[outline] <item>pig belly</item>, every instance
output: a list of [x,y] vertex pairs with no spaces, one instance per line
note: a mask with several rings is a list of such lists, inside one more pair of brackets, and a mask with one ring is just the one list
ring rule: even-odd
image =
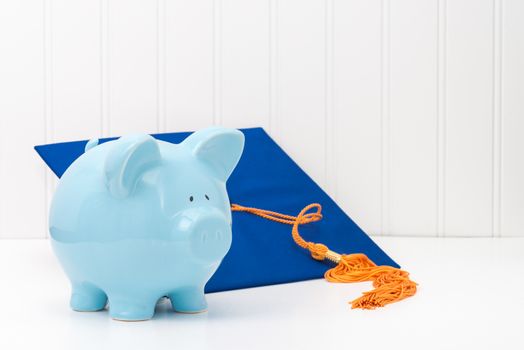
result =
[[188,254],[190,247],[184,242],[172,242],[156,240],[129,239],[124,241],[119,241],[98,243],[88,242],[65,243],[52,240],[52,246],[61,263],[61,264],[72,283],[90,283],[101,289],[107,294],[130,294],[139,293],[156,294],[160,297],[180,288],[191,286],[203,287],[216,270],[220,262],[205,264],[190,258]]

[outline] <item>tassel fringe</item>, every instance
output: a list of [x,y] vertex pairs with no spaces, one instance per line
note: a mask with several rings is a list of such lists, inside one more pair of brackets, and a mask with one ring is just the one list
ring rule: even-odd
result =
[[340,261],[337,266],[327,271],[324,276],[327,281],[338,283],[347,283],[369,281],[373,282],[374,290],[366,292],[359,298],[351,302],[352,308],[371,309],[384,306],[391,303],[399,301],[414,295],[417,289],[417,284],[409,279],[409,273],[400,269],[389,266],[376,266],[365,254],[352,254],[350,255],[342,255]]

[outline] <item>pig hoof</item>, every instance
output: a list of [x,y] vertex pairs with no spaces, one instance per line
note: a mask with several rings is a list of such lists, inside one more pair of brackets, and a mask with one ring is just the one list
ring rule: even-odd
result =
[[135,319],[134,317],[128,318],[124,318],[127,316],[111,316],[113,320],[123,322],[141,322],[150,320],[152,317],[152,316],[148,318],[139,318]]
[[202,289],[198,288],[189,288],[177,292],[171,293],[169,296],[173,308],[175,312],[184,313],[199,313],[207,311],[207,303]]
[[76,311],[83,312],[92,312],[99,311],[104,309],[107,303],[107,297],[105,293],[99,289],[95,287],[83,284],[81,285],[73,286],[73,290],[71,295],[70,304],[71,308]]
[[153,316],[153,313],[146,312],[124,311],[114,311],[112,312],[110,307],[110,315],[112,319],[119,321],[131,322],[144,321],[150,320]]
[[185,314],[195,314],[204,313],[208,311],[207,307],[206,309],[194,311],[183,311],[175,309],[174,310],[175,312]]
[[118,301],[113,300],[112,301],[110,297],[109,308],[109,313],[111,317],[116,320],[123,321],[143,321],[148,320],[152,318],[154,314],[155,302],[145,304],[140,302]]

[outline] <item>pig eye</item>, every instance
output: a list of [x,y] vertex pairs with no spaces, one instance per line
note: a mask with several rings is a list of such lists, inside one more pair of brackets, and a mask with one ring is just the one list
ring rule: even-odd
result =
[[209,200],[209,196],[206,194],[205,193],[205,197],[208,201]]
[[193,196],[190,196],[189,199],[191,203],[194,199]]

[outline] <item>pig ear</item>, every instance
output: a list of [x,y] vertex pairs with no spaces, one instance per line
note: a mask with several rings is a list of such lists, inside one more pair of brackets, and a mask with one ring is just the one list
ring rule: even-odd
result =
[[189,148],[192,152],[194,156],[209,165],[217,178],[223,181],[227,180],[237,164],[243,151],[244,143],[244,137],[243,133],[236,129],[217,127],[211,127],[194,133],[187,138],[182,144]]
[[121,198],[125,197],[132,193],[137,183],[145,171],[152,168],[160,163],[161,159],[160,151],[157,142],[153,137],[143,134],[131,135],[122,137],[114,142],[113,148],[109,153],[106,159],[104,171],[107,185],[112,195]]

